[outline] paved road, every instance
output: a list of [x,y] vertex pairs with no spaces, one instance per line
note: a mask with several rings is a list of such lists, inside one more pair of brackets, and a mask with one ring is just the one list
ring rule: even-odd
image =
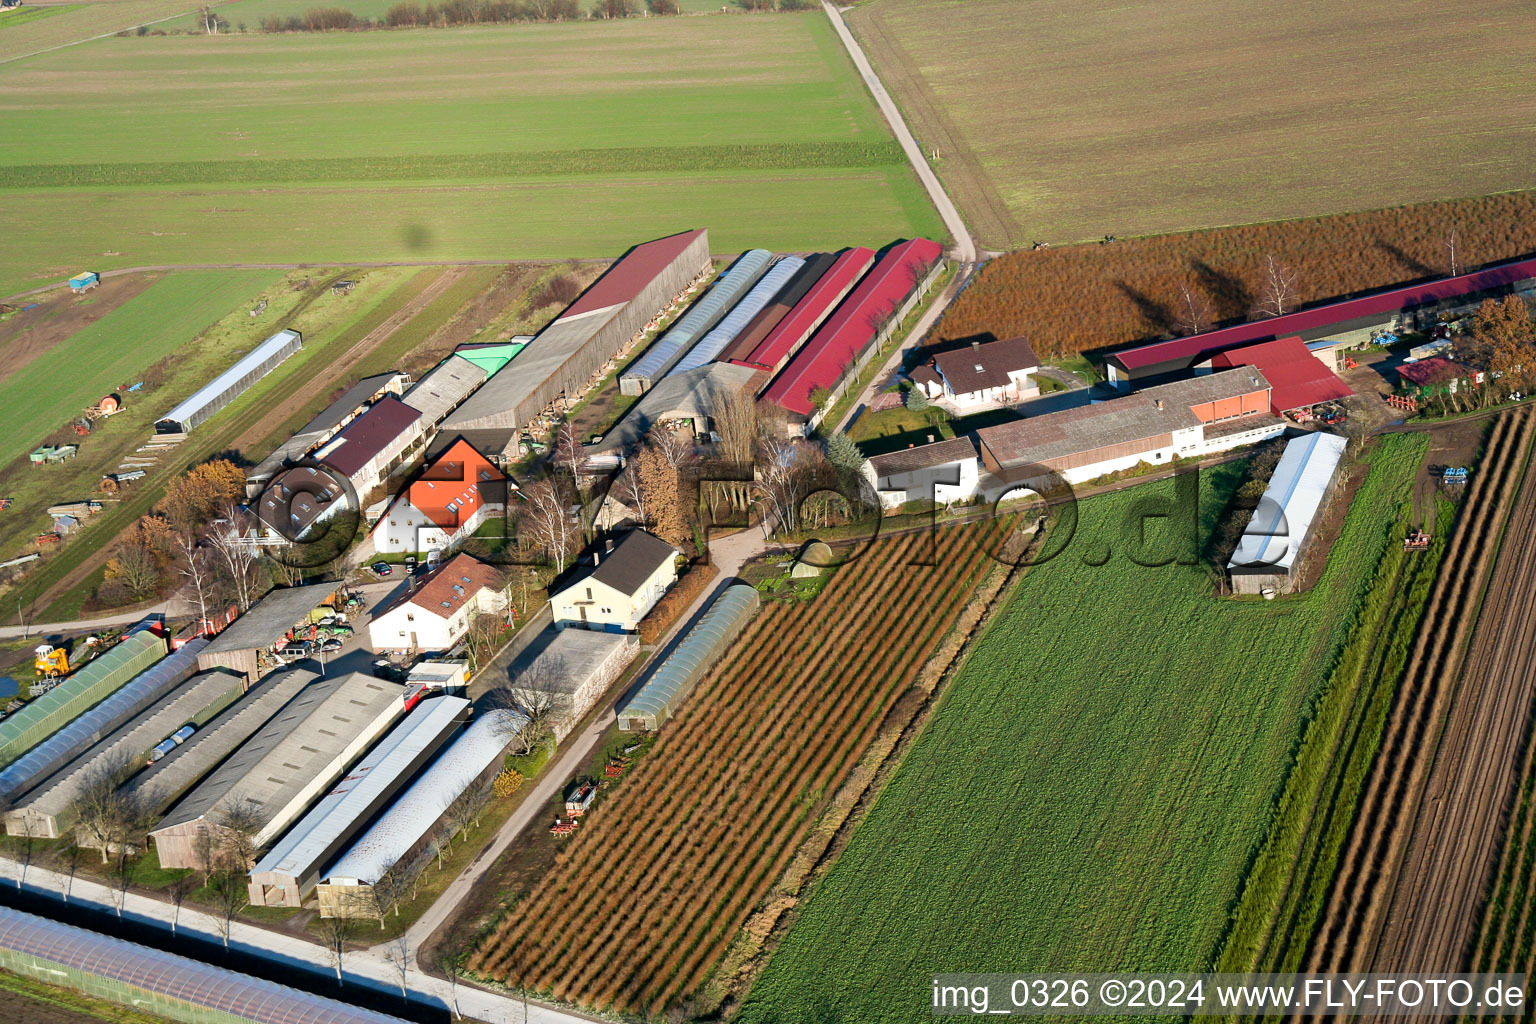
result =
[[128,625],[138,622],[148,617],[159,615],[173,616],[186,613],[190,610],[179,597],[149,607],[102,617],[49,623],[36,623],[25,626],[0,626],[0,639],[45,635],[89,630],[93,631],[102,627]]
[[952,255],[968,268],[978,261],[978,249],[958,210],[943,188],[906,124],[898,108],[875,73],[862,49],[848,28],[840,11],[827,0],[823,0],[823,6],[845,48],[875,100],[955,242]]

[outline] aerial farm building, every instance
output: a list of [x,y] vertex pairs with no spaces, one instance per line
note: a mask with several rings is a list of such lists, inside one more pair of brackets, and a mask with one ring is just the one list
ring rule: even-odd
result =
[[605,552],[594,552],[595,564],[591,570],[576,575],[549,596],[556,626],[579,626],[590,629],[621,632],[633,631],[677,578],[675,561],[678,551],[666,542],[642,530],[633,530],[616,542],[609,541]]
[[[282,470],[270,480],[255,505],[254,516],[236,514],[229,528],[238,532],[243,525],[257,537],[256,543],[274,543],[315,540],[325,532],[317,528],[348,508],[345,489],[333,474],[309,465],[300,465]],[[350,532],[352,522],[334,524]]]
[[755,395],[758,384],[766,380],[765,372],[750,366],[732,363],[715,362],[698,368],[665,377],[646,393],[604,437],[589,449],[592,453],[630,452],[639,446],[654,425],[682,421],[690,424],[694,435],[706,435],[712,428],[713,419],[728,395],[745,389]]
[[281,471],[327,441],[369,407],[372,402],[386,394],[401,395],[409,378],[396,370],[361,379],[354,384],[247,474],[246,493],[248,500],[256,500],[270,481]]
[[317,672],[299,666],[288,666],[251,685],[243,698],[161,759],[130,779],[123,788],[136,805],[153,814],[164,814],[172,805],[247,741],[320,676]]
[[404,687],[358,672],[311,683],[207,778],[182,799],[151,832],[162,867],[198,867],[197,837],[205,831],[218,838],[220,816],[233,805],[248,801],[259,813],[261,826],[254,839],[258,848],[272,841],[339,777],[344,769],[403,714]]
[[272,665],[266,664],[265,653],[291,629],[334,593],[334,588],[322,585],[272,589],[227,628],[218,634],[198,655],[198,668],[203,671],[225,666],[254,682]]
[[0,967],[13,974],[70,988],[165,1019],[193,1024],[407,1024],[399,1018],[308,993],[294,987],[260,979],[134,943],[8,908],[0,908]]
[[1227,567],[1235,594],[1256,594],[1268,589],[1281,592],[1293,589],[1297,581],[1295,574],[1318,513],[1327,498],[1348,444],[1345,437],[1314,431],[1289,441],[1266,489]]
[[284,330],[271,336],[217,377],[157,421],[156,434],[185,434],[216,414],[302,347],[301,335],[298,331]]
[[163,698],[197,671],[197,656],[209,641],[199,636],[150,666],[96,704],[71,719],[58,730],[0,771],[0,796],[8,798],[24,792],[63,767],[90,747]]
[[433,832],[453,802],[475,784],[486,781],[501,770],[507,746],[525,719],[513,712],[497,708],[482,715],[450,745],[381,817],[326,871],[324,880],[316,889],[322,917],[365,915],[370,901],[368,890],[398,864],[408,864],[424,854]]
[[733,584],[720,591],[699,620],[681,639],[662,663],[652,671],[644,683],[617,711],[618,727],[624,731],[655,731],[674,714],[693,687],[730,647],[761,604],[756,588],[745,584]]
[[860,281],[875,261],[875,252],[862,246],[840,253],[832,266],[809,287],[796,305],[762,340],[756,348],[738,361],[778,374]]
[[707,365],[720,357],[736,338],[790,282],[804,265],[804,261],[798,257],[786,256],[775,263],[740,301],[702,339],[683,355],[667,373],[672,376]]
[[1536,258],[1511,262],[1463,275],[1394,288],[1359,298],[1320,305],[1293,313],[1111,353],[1104,362],[1109,381],[1127,389],[1197,369],[1221,352],[1255,342],[1297,336],[1310,343],[1326,339],[1347,347],[1363,345],[1384,332],[1424,329],[1442,312],[1460,313],[1475,309],[1483,298],[1536,292]]
[[167,641],[150,629],[140,628],[72,674],[46,693],[32,700],[0,723],[0,765],[9,765],[87,710],[127,684],[166,654]]
[[572,401],[679,296],[710,267],[707,232],[701,229],[641,244],[622,257],[592,286],[442,423],[442,431],[446,436],[462,435],[495,462],[517,457],[520,432],[562,397]]
[[424,468],[419,477],[401,491],[372,530],[373,549],[380,553],[425,553],[432,550],[450,551],[472,536],[490,517],[504,513],[509,493],[517,485],[465,440],[459,438]]
[[1271,413],[1270,384],[1255,367],[1242,367],[1166,384],[1112,400],[983,428],[978,431],[982,466],[993,478],[981,480],[982,491],[990,499],[1017,487],[1047,487],[1055,483],[1049,472],[1068,483],[1079,483],[1141,464],[1169,465],[1174,457],[1195,458],[1281,435],[1286,424]]
[[394,650],[448,651],[466,635],[473,615],[502,613],[507,605],[506,584],[498,569],[461,552],[420,579],[408,579],[375,606],[369,625],[370,644],[375,651]]
[[260,859],[250,873],[249,894],[252,905],[300,907],[322,877],[321,872],[359,832],[468,721],[470,702],[462,697],[442,696],[423,701],[340,780]]
[[[75,821],[75,803],[95,771],[120,767],[129,776],[146,768],[151,750],[188,724],[200,730],[245,693],[245,685],[241,677],[222,671],[200,673],[177,686],[161,703],[146,710],[19,797],[5,816],[6,829],[10,835],[58,839]],[[152,808],[157,813],[165,809],[163,805]]]
[[421,424],[424,430],[431,430],[489,378],[489,374],[483,366],[458,354],[452,354],[427,373],[406,391],[402,399],[404,403],[422,413]]
[[349,480],[359,501],[387,478],[391,470],[402,462],[404,454],[425,434],[427,427],[422,413],[392,395],[386,395],[317,452],[317,458]]
[[472,342],[459,345],[455,350],[455,355],[470,361],[481,368],[488,378],[498,372],[524,348],[531,337],[521,336],[504,342]]
[[1257,367],[1271,384],[1271,409],[1275,416],[1352,396],[1354,392],[1296,336],[1273,341],[1241,346],[1218,354],[1210,360],[1213,371],[1247,365]]
[[822,252],[804,257],[802,267],[789,282],[738,334],[728,347],[719,354],[718,359],[729,361],[745,360],[804,298],[809,291],[835,264],[838,257]]
[[772,253],[755,248],[744,254],[718,278],[705,295],[698,300],[638,359],[625,370],[620,379],[621,394],[641,395],[668,373],[706,334],[762,278],[772,259]]
[[798,354],[794,356],[764,392],[761,398],[785,408],[797,422],[815,424],[821,414],[810,396],[819,389],[827,389],[835,401],[862,364],[895,329],[936,278],[942,266],[943,249],[929,239],[914,239],[889,249]]
[[514,698],[527,707],[537,700],[542,704],[552,704],[552,728],[558,742],[562,741],[625,669],[638,651],[638,639],[635,634],[609,633],[578,629],[548,630],[515,658],[507,668],[509,687]]
[[943,402],[960,411],[991,403],[1012,403],[1039,395],[1038,386],[1031,378],[1039,368],[1039,359],[1026,338],[1019,337],[988,342],[973,342],[970,346],[937,353],[925,364],[915,367],[908,375],[915,385],[931,400]]

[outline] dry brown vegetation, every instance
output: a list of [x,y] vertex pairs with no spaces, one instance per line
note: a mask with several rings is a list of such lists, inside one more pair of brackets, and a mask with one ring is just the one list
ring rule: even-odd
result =
[[1455,235],[1458,270],[1536,252],[1536,192],[1519,192],[1459,201],[1431,203],[1343,215],[1013,253],[990,262],[946,313],[937,330],[944,341],[988,333],[1000,337],[1027,335],[1041,356],[1058,358],[1180,332],[1184,288],[1207,299],[1218,322],[1247,320],[1260,302],[1266,257],[1270,255],[1296,273],[1295,299],[1306,304],[1450,272],[1450,239]]

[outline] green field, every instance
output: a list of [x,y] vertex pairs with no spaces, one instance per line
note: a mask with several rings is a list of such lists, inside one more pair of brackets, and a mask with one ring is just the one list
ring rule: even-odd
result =
[[613,256],[641,239],[706,225],[716,252],[757,245],[788,251],[866,243],[940,231],[936,217],[821,14],[755,17],[698,17],[392,32],[114,38],[0,67],[0,112],[12,137],[27,141],[0,151],[0,219],[13,226],[0,257],[0,294],[59,277],[78,264],[100,269],[182,262],[269,262]]
[[1471,0],[1454,8],[1455,46],[1445,42],[1452,10],[1436,0],[1276,3],[1246,0],[1214,5],[1203,0],[1036,0],[1024,9],[1013,0],[872,0],[848,17],[923,148],[940,152],[938,171],[984,246],[1014,249],[1039,239],[1055,243],[1317,215],[1536,186],[1536,93],[1528,83],[1536,48],[1528,4],[1515,0]]
[[[0,384],[0,467],[28,451],[44,437],[81,414],[103,396],[138,381],[152,365],[182,348],[194,337],[282,276],[276,271],[189,271],[166,276],[142,293],[32,361]],[[124,396],[129,403],[153,402],[159,414],[169,410],[176,402],[152,390],[149,394]]]
[[13,28],[77,9],[70,5],[59,4],[45,7],[29,6],[0,10],[0,29]]
[[[974,649],[947,697],[835,867],[816,889],[751,994],[741,1020],[750,1024],[911,1021],[927,1013],[928,980],[934,972],[1194,970],[1214,958],[1250,858],[1260,842],[1311,701],[1336,658],[1424,450],[1422,438],[1397,434],[1380,442],[1321,581],[1304,596],[1274,602],[1214,600],[1203,566],[1141,567],[1126,560],[1141,503],[1173,494],[1171,482],[1149,484],[1084,502],[1077,537],[1061,556],[1029,572]],[[1208,531],[1242,473],[1242,463],[1206,470],[1199,517]],[[1148,520],[1143,562],[1179,553],[1166,520]]]
[[197,5],[186,0],[87,0],[76,4],[51,5],[46,8],[26,7],[12,15],[0,15],[0,25],[7,18],[15,18],[12,29],[0,34],[0,62],[147,24],[155,23],[195,9]]

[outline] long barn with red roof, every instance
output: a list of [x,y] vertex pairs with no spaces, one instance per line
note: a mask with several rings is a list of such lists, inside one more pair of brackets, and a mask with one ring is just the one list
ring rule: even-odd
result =
[[1212,370],[1251,366],[1257,367],[1271,384],[1271,410],[1277,415],[1348,397],[1356,393],[1314,355],[1299,336],[1273,341],[1244,346],[1216,355],[1212,360]]
[[731,360],[775,374],[783,368],[856,285],[875,260],[875,251],[862,247],[856,247],[843,252],[783,318],[747,356]]
[[1189,371],[1210,362],[1218,354],[1246,344],[1296,336],[1307,342],[1328,338],[1351,344],[1366,343],[1374,332],[1423,327],[1421,313],[1435,314],[1443,303],[1459,309],[1475,305],[1484,297],[1536,289],[1536,257],[1487,268],[1460,276],[1402,286],[1353,299],[1321,305],[1285,315],[1182,338],[1121,350],[1106,357],[1107,378],[1121,386],[1141,385]]
[[937,242],[920,238],[898,244],[888,250],[759,397],[783,407],[797,423],[815,422],[818,410],[811,394],[822,388],[835,394],[861,356],[872,349],[899,321],[935,279],[944,252]]

